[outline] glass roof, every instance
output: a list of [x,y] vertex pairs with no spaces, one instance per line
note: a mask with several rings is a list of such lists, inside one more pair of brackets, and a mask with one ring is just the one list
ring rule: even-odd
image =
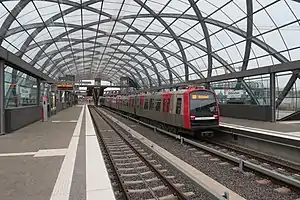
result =
[[122,76],[128,76],[144,87],[174,83],[243,70],[256,68],[300,59],[300,30],[299,26],[300,10],[300,5],[297,1],[285,0],[187,0],[107,0],[103,1],[95,0],[2,0],[0,6],[1,46],[14,53],[33,66],[54,78],[67,74],[73,74],[82,79],[99,77],[117,83]]

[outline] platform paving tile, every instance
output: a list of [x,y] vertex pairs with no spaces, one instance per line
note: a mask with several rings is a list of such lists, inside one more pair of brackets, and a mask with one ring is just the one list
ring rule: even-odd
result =
[[53,157],[43,157],[35,158],[31,156],[19,156],[15,157],[1,157],[0,160],[0,200],[35,200],[50,199],[51,193],[54,185],[63,160],[63,156]]
[[58,113],[58,114],[52,117],[46,122],[37,122],[27,126],[14,132],[0,137],[0,153],[12,153],[29,152],[33,152],[37,151],[41,149],[46,149],[67,148],[70,140],[72,136],[76,123],[69,122],[55,123],[50,121],[57,120],[66,121],[73,120],[77,121],[81,111],[82,107],[72,107]]
[[300,132],[300,124],[290,124],[276,123],[260,121],[243,119],[231,118],[225,117],[221,117],[220,121],[222,122],[220,123],[224,123],[232,125],[237,125],[254,128],[261,129],[269,130],[273,131],[282,132]]

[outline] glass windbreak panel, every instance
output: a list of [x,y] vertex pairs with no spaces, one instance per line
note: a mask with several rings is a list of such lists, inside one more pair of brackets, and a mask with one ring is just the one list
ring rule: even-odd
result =
[[6,67],[5,72],[5,106],[6,108],[17,107],[21,107],[28,106],[37,105],[37,79],[23,73],[17,70],[9,70],[10,67]]
[[200,117],[211,117],[214,115],[218,114],[217,106],[216,105],[216,101],[215,97],[213,93],[208,91],[196,91],[190,93],[190,114],[191,116]]

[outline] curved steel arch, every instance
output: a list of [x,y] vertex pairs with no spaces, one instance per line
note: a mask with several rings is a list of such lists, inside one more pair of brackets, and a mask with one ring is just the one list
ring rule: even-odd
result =
[[[127,43],[127,45],[132,45],[138,52],[143,54],[143,56],[147,58],[154,68],[155,71],[155,68],[159,76],[159,73],[156,68],[152,58],[154,57],[149,57],[145,52],[138,48],[139,44],[133,44],[127,41],[128,40],[124,40],[122,41]],[[72,45],[74,45],[81,43],[83,41],[88,43],[90,39],[91,40],[95,39],[96,36],[92,36],[83,40],[79,39],[73,39],[73,41],[77,41],[71,44],[71,45],[69,44],[61,48],[60,51],[63,51]],[[32,50],[32,49],[37,47],[37,45],[44,45],[48,47],[54,42],[51,40],[45,40],[37,43],[37,44],[33,44],[28,47],[28,50]],[[175,71],[171,68],[168,68],[166,64],[163,63],[162,65],[166,67],[168,71],[170,71],[180,79],[178,80],[182,80],[183,81],[176,71],[175,73]],[[38,54],[37,54],[30,64],[34,64],[42,55],[42,52],[39,57]],[[50,62],[50,58],[52,59],[55,55],[59,53],[57,49],[56,51],[58,53],[52,54],[51,54],[49,59],[47,59],[45,63],[47,64]],[[194,70],[196,70],[196,72],[200,77],[205,77],[198,74],[200,73],[198,70],[197,71],[193,65],[187,64]],[[182,60],[182,58],[178,55],[177,54],[173,56],[177,58],[177,59]],[[64,41],[69,41],[66,39],[61,39],[57,37],[57,40]],[[98,36],[98,38],[105,37],[107,37],[107,35],[100,35],[102,36]],[[121,39],[117,36],[110,36],[117,39]],[[165,49],[161,49],[162,54],[164,50]],[[102,44],[97,42],[96,42],[95,44]],[[156,49],[156,48],[152,46],[152,48]],[[43,66],[44,66],[43,64],[42,68],[43,70]],[[94,42],[91,43],[94,44]],[[171,80],[170,83],[172,82]]]
[[[285,59],[288,61],[285,57],[280,54],[279,55],[277,51],[276,53],[276,50],[272,53],[269,52],[271,51],[266,51],[268,52],[272,55],[273,54],[273,56],[277,58],[278,60],[278,58],[281,59],[281,62],[285,62],[284,58]],[[266,45],[263,41],[262,44],[263,46]],[[73,5],[79,5],[77,4],[73,3],[75,4]],[[152,15],[152,17],[156,17],[154,16]],[[271,48],[267,48],[268,50]],[[210,20],[212,19],[207,19]],[[233,27],[228,27],[231,28]],[[90,0],[89,2],[91,2]],[[235,28],[234,26],[233,28]],[[256,39],[255,37],[254,39]],[[174,18],[174,15],[173,16]]]
[[135,2],[141,6],[146,10],[155,18],[159,21],[172,36],[180,50],[183,61],[183,62],[185,69],[185,80],[188,81],[189,77],[189,70],[188,68],[186,55],[183,49],[183,47],[179,40],[177,38],[175,33],[167,23],[162,19],[160,15],[158,15],[150,8],[141,1],[139,0],[134,0]]
[[207,26],[206,25],[203,19],[203,17],[198,7],[194,1],[195,0],[189,0],[190,4],[197,16],[201,25],[204,35],[207,49],[208,61],[208,71],[207,76],[210,77],[211,77],[212,73],[212,49],[211,44],[210,37]]
[[[212,57],[216,59],[219,62],[226,68],[231,72],[235,72],[235,69],[230,66],[226,61],[217,54],[215,53],[211,53]],[[199,49],[207,53],[207,48],[199,43],[194,44],[194,41],[191,40],[183,37],[179,37],[177,38],[181,41],[183,41],[189,44],[192,44]],[[241,82],[245,89],[252,98],[252,100],[253,98],[258,105],[259,103],[253,92],[246,82],[243,79],[242,82]],[[146,32],[146,34],[150,35],[154,34],[153,35],[159,34],[155,32]],[[162,33],[161,35],[163,35],[166,37],[172,37],[172,36],[166,33]],[[136,34],[135,32],[131,32],[131,34]],[[142,46],[144,44],[139,44],[139,46]],[[173,53],[169,51],[170,55]],[[129,34],[130,34],[130,32],[126,33]],[[166,50],[165,48],[164,50]]]
[[[139,65],[143,65],[147,68],[144,69],[149,69],[155,73],[154,69],[153,71],[151,67],[151,66],[146,63],[144,63],[140,62],[137,58],[132,58],[134,57],[130,55],[135,53],[131,52],[127,52],[127,54],[126,55],[131,58],[135,60],[135,62],[141,64]],[[124,54],[125,52],[119,49],[115,48],[111,46],[109,47],[113,49],[120,52],[116,52],[115,54],[120,53]],[[84,49],[86,50],[84,51],[90,52],[94,52],[91,49],[95,48],[93,47],[89,47]],[[82,49],[78,49],[74,48],[73,51],[73,53],[77,53],[82,51]],[[160,75],[160,76],[163,80],[163,81],[167,83],[167,82],[165,77]],[[62,52],[72,51],[71,50],[71,49],[67,49]],[[101,53],[100,51],[95,51],[95,52],[99,53],[95,55],[97,55]],[[73,54],[71,53],[64,56],[66,56],[67,57]],[[54,50],[54,51],[51,52],[54,53],[58,50]],[[95,46],[98,47],[103,47],[104,45],[102,46],[98,45],[100,46]],[[107,52],[107,54],[109,54],[112,52]],[[41,56],[41,58],[45,57],[47,56]],[[53,69],[52,67],[50,70]],[[150,78],[149,76],[148,79]],[[49,53],[51,53],[50,51]],[[156,59],[155,57],[154,59]],[[57,62],[56,64],[58,64]],[[150,83],[150,80],[149,81]]]
[[[52,40],[43,40],[45,41],[41,41],[36,44],[33,44],[28,47],[28,50],[32,50],[32,49],[37,47],[37,44],[40,45],[48,44],[48,48],[53,42]],[[204,77],[195,66],[194,66],[189,63],[186,64],[199,76],[199,77],[204,78]],[[87,42],[87,41],[95,39],[96,36],[92,36],[92,37],[87,38],[84,40],[77,39],[73,39],[75,42],[76,40],[78,41],[71,44],[74,45],[75,45],[82,42],[83,41]],[[146,53],[138,48],[135,48],[140,52],[155,66],[155,65],[151,59],[148,59],[149,57]],[[167,68],[167,70],[169,70],[174,74],[178,76],[176,77],[180,79],[183,81],[177,72],[176,72],[171,68]],[[138,44],[133,44],[125,40],[122,40],[127,43],[129,44],[127,45],[131,45],[134,47],[141,46]],[[183,62],[183,60],[179,55],[175,54],[173,56]],[[37,55],[33,60],[31,64],[33,64],[38,59]],[[62,48],[61,49],[63,50],[71,46],[70,44],[69,44]],[[98,38],[105,37],[107,37],[107,35],[100,35],[102,36],[98,36]],[[119,37],[115,35],[116,36],[110,36],[117,39],[121,39]],[[163,52],[165,52],[165,49],[163,48],[161,49],[159,49]],[[64,41],[62,40],[61,40],[57,35],[57,40]],[[122,35],[126,33],[119,34],[121,33],[117,33],[117,35]],[[134,34],[138,35],[139,34],[135,32],[131,33]],[[50,62],[49,58],[46,62]],[[49,56],[52,58],[53,56],[54,55]],[[101,44],[99,43],[95,42],[97,43],[95,44]],[[153,47],[151,48],[156,49],[158,48],[153,48]],[[76,30],[73,32],[77,31],[79,30]],[[67,39],[64,40],[67,41]],[[168,67],[165,65],[164,65],[164,66]],[[102,32],[105,33],[107,32]],[[62,33],[65,34],[67,33]],[[144,47],[147,45],[143,46]]]
[[[156,58],[148,56],[144,51],[141,51],[139,52],[143,54],[143,57],[145,57],[154,65],[155,65],[153,61],[159,62],[160,60]],[[183,81],[178,73],[171,68],[170,70],[178,79]],[[83,41],[85,42],[94,44],[94,42],[89,41],[92,40],[96,37],[94,36],[91,37],[87,38]],[[69,44],[63,47],[62,47],[60,51],[62,52],[70,49],[67,48],[71,46],[70,44]],[[73,39],[74,43],[71,44],[74,45],[78,44],[82,42],[82,40],[78,39]],[[53,50],[55,51],[48,52],[51,54],[51,58],[58,54],[57,50]],[[44,69],[50,61],[49,60],[49,59],[45,61],[42,67],[42,69]],[[44,40],[46,41],[41,41],[41,43],[46,44],[52,43],[52,40]],[[180,60],[182,60],[182,59],[179,55],[175,54],[174,57]],[[135,44],[133,45],[137,47],[139,46],[144,47],[145,47],[145,45]],[[36,63],[38,58],[35,58],[36,60],[33,59],[33,60],[31,64]],[[47,56],[40,55],[39,59],[42,59]],[[157,49],[154,46],[149,45],[149,48]],[[101,47],[102,43],[96,42],[95,44],[97,44]],[[110,48],[117,49],[113,47],[111,47],[115,45],[116,44],[112,44],[111,43]],[[167,68],[166,64],[164,63],[162,63],[160,64]],[[98,38],[104,37],[108,37],[104,35],[102,36],[98,36]],[[127,46],[130,44],[120,44],[123,46]],[[161,50],[169,53],[169,51],[164,49]],[[67,39],[63,39],[65,40],[59,40],[62,41],[67,41]],[[132,54],[129,51],[127,55]],[[117,50],[120,51],[125,52],[119,49]],[[28,48],[32,49],[31,47]],[[152,68],[150,67],[149,67],[150,69]],[[154,70],[153,70],[154,72],[156,71]]]
[[[247,32],[244,31],[234,26],[230,26],[230,25],[224,22],[217,20],[209,18],[204,18],[205,23],[211,24],[229,31],[238,35],[245,38],[248,38],[248,34],[246,33],[249,32],[247,27]],[[283,62],[288,62],[288,59],[284,57],[281,53],[279,53],[273,48],[259,39],[255,37],[251,36],[251,42],[255,43],[258,46],[270,54],[270,55],[275,57],[278,61]],[[182,15],[174,13],[175,14],[169,13],[163,13],[159,15],[164,18],[179,18],[191,20],[199,20],[197,16],[185,14],[186,15]],[[128,15],[123,17],[123,19],[142,18],[146,18],[153,17],[152,15],[148,14],[141,14],[139,15]],[[23,31],[23,29],[19,27],[15,27],[17,28],[10,29],[8,37],[10,35],[18,32]],[[110,20],[104,20],[102,21],[106,21],[102,23],[105,23]],[[33,24],[32,26],[38,26],[38,24]],[[57,23],[53,23],[58,25],[59,23],[55,22]],[[31,24],[27,26],[30,28]],[[122,22],[121,20],[118,22]],[[42,27],[42,22],[41,25]],[[71,23],[70,26],[72,25]],[[77,26],[79,25],[74,25]],[[247,25],[248,26],[248,22]]]
[[[158,79],[160,85],[161,85],[160,76],[160,75],[154,63],[151,58],[151,57],[148,56],[145,52],[141,51],[140,51],[143,55],[143,56],[147,58],[152,65],[154,66],[153,69],[150,67],[155,73],[159,78]],[[71,44],[67,45],[60,50],[63,51],[64,51],[68,49],[68,47],[72,45],[72,46],[78,44],[82,42],[82,40],[78,39],[73,39],[73,41],[77,41]],[[87,38],[84,40],[86,42],[90,40],[92,40],[96,37],[94,35],[93,37]],[[46,67],[49,62],[49,58],[42,67],[42,69]],[[57,49],[56,51],[53,55],[52,53],[52,58],[58,54],[58,53]],[[47,41],[44,41],[44,43],[49,43],[47,42],[51,43],[51,40]],[[137,50],[141,50],[139,48],[134,45]],[[100,43],[96,42],[96,44],[102,45],[102,43]],[[147,74],[146,70],[147,71],[148,70],[144,69]],[[91,43],[94,44],[94,42]],[[102,37],[97,37],[100,38]],[[62,39],[61,41],[63,41]],[[111,46],[110,48],[112,48]],[[140,63],[142,63],[141,61]],[[118,37],[117,38],[118,40]]]
[[[238,28],[234,26],[229,26],[231,25],[226,23],[215,19],[209,18],[203,18],[203,19],[205,23],[213,25],[229,31],[238,35],[244,38],[247,38],[247,33],[241,29]],[[278,52],[273,48],[259,39],[255,37],[251,36],[251,41],[277,59],[278,61],[283,62],[289,62],[287,58],[285,58],[282,54]],[[179,18],[198,21],[199,20],[196,16],[187,14],[183,15],[170,13],[163,13],[159,15],[164,18]],[[149,14],[141,14],[139,15],[128,15],[123,17],[123,19],[140,18],[148,18],[153,16]]]
[[[32,39],[33,38],[37,36],[45,27],[44,25],[35,30],[31,35],[31,37],[26,40],[23,44],[20,51],[24,50],[23,51],[27,50],[27,46],[31,43]],[[85,9],[98,13],[103,14],[103,15],[108,17],[111,18],[111,15],[108,14],[104,12],[99,13],[101,12],[98,10],[87,6],[90,4],[90,0],[89,2],[85,2],[86,5],[82,7]],[[45,23],[47,26],[52,23],[51,22],[56,20],[60,18],[61,16],[61,14],[56,14],[56,15],[47,20]],[[80,25],[80,29],[73,30],[75,31],[74,32],[79,30],[83,28],[86,29],[85,27],[92,26],[100,22],[93,22],[88,24],[87,24],[82,27]],[[159,50],[159,46],[147,36],[143,35],[150,43],[153,43]],[[74,9],[69,8],[68,11],[64,11],[64,13],[68,14],[80,8],[72,8]],[[162,56],[165,60],[167,66],[170,66],[168,61],[166,58],[166,57],[163,52],[160,51],[160,52]],[[170,82],[172,82],[172,74],[170,70],[168,68],[169,74]],[[131,29],[132,29],[140,33],[142,32],[138,29],[134,27],[131,27]],[[128,23],[124,22],[119,22],[128,27],[130,27],[130,25]],[[45,50],[49,47],[44,47],[41,49]],[[64,33],[65,35],[70,34],[69,31],[66,33]],[[39,55],[43,54],[41,53],[43,52],[38,52]],[[108,22],[110,20],[108,19],[104,21]],[[64,36],[60,36],[60,38],[62,37]],[[159,81],[159,76],[158,79]]]
[[[53,70],[55,73],[58,72],[58,69],[64,69],[64,62],[63,64],[59,64],[59,62],[62,60],[58,59],[56,60],[57,62],[57,66],[52,66],[48,72],[50,72],[47,74],[51,74]],[[139,78],[142,78],[139,71],[137,70],[139,69],[135,69],[136,72],[135,77],[137,74]],[[132,71],[127,68],[122,68],[129,73],[133,73]],[[75,60],[78,60],[84,57],[82,56],[78,56],[76,57],[77,59]],[[72,60],[66,62],[68,63],[68,64],[72,62]],[[123,62],[129,65],[131,65],[130,63],[126,63],[124,60]],[[90,58],[90,56],[85,56],[85,58]],[[79,64],[83,62],[82,61],[78,61]],[[98,58],[94,58],[95,60],[99,60]],[[85,60],[89,62],[91,60]],[[147,74],[144,73],[146,76],[147,78]],[[149,74],[148,75],[149,77]],[[151,81],[152,83],[152,80]]]
[[[288,62],[288,61],[283,55],[279,53],[274,49],[260,40],[256,38],[252,37],[251,40],[252,41],[261,48],[272,55],[278,60],[281,62]],[[205,22],[208,23],[212,24],[219,27],[223,28],[232,32],[242,37],[247,38],[247,33],[242,30],[237,28],[233,26],[229,26],[229,25],[223,22],[221,22],[217,20],[211,19],[204,19]],[[169,17],[173,18],[177,16],[178,18],[179,16],[184,19],[198,20],[197,19],[197,17],[192,15],[183,15],[181,16],[178,14],[161,14],[162,17]],[[138,16],[134,15],[126,16],[122,19],[128,19],[134,17],[152,17],[152,15],[146,14],[142,14]]]
[[[137,51],[142,53],[149,61],[152,65],[155,72],[158,78],[159,84],[161,84],[161,79],[160,81],[159,73],[154,63],[145,52],[135,46],[135,44],[133,44],[126,40],[123,40],[123,42],[133,46]],[[75,32],[79,30],[80,30],[81,27],[79,25],[78,29],[73,29],[56,37],[54,40],[56,43],[58,40],[63,41],[61,38],[66,35],[72,33],[70,32]],[[45,40],[47,41],[42,41],[38,42],[39,45],[48,44],[43,47],[43,50],[46,50],[53,42],[53,40]],[[38,57],[42,55],[42,51],[39,51],[36,55],[31,64],[33,64],[40,58]],[[95,39],[96,36],[92,36],[94,37],[87,38],[84,40],[76,39],[72,39],[78,41],[76,44],[81,43],[83,41],[88,40]],[[38,45],[36,44],[35,44],[28,46],[28,48],[26,49],[30,50],[37,47]],[[62,48],[63,51],[65,49],[63,48],[71,47],[69,46],[75,45],[75,43],[71,43],[73,44],[69,44]],[[49,59],[46,60],[47,64],[53,57],[53,55],[52,54]],[[104,36],[99,36],[96,38],[107,37],[107,35],[106,35],[102,35]],[[120,40],[120,38],[116,36],[110,36],[113,37]],[[90,30],[94,31],[96,31],[98,30],[92,29]],[[106,33],[107,32],[99,31],[102,33]],[[58,49],[57,51],[57,55],[59,53]],[[69,40],[65,39],[63,39],[67,41]],[[161,50],[162,54],[164,53]],[[170,82],[172,82],[171,79],[170,79]],[[90,25],[92,24],[88,24],[86,25]],[[171,78],[173,77],[171,75],[171,77],[169,76]],[[170,69],[167,70],[170,71]]]
[[25,52],[27,48],[27,47],[40,32],[48,26],[48,25],[62,17],[71,13],[77,10],[88,6],[99,1],[95,0],[89,0],[91,1],[83,2],[82,5],[74,2],[69,1],[63,2],[66,3],[68,5],[73,6],[65,10],[64,11],[63,13],[59,13],[57,14],[45,21],[45,26],[37,28],[36,28],[26,40],[23,44],[19,52],[18,52],[15,54],[19,56],[24,54],[22,53]]
[[[170,66],[169,62],[164,53],[162,51],[161,53],[161,48],[150,38],[137,28],[133,26],[132,26],[126,22],[122,20],[119,20],[118,22],[137,32],[147,40],[150,42],[148,43],[153,43],[153,44],[160,53],[164,60],[166,64],[169,68],[168,69],[169,79],[171,84],[173,83],[173,79],[171,71],[169,70]],[[105,13],[105,14],[107,13],[103,12],[100,13],[100,11],[94,8],[90,7],[87,6],[86,9],[93,12],[98,13],[100,14]],[[111,15],[107,14],[107,15],[111,20]],[[153,18],[155,18],[156,14],[155,17],[153,14]],[[145,6],[142,7],[146,8],[145,7]],[[143,3],[141,4],[143,5]]]
[[251,50],[251,46],[253,30],[253,2],[252,0],[248,0],[246,1],[247,9],[247,23],[246,42],[244,55],[243,62],[241,70],[243,71],[247,69],[248,64]]
[[[63,59],[59,58],[52,62],[55,62],[55,65],[52,65],[52,66],[49,71],[52,72],[54,69],[55,71],[59,69],[58,64],[59,66],[59,64],[62,60]],[[150,84],[151,85],[152,85],[152,81],[147,70],[144,65],[140,62],[139,61],[136,63],[139,63],[144,71],[144,73],[148,79]],[[142,71],[138,71],[138,68],[134,67],[129,62],[128,64],[133,70],[137,72],[135,73],[142,73]],[[82,58],[90,58],[91,55],[85,55],[87,56],[82,57],[84,56],[76,56],[77,59],[75,60]],[[80,50],[76,52],[74,50],[74,54],[75,53],[81,52],[83,50]],[[64,55],[66,56],[70,55],[69,53],[68,55]],[[99,54],[102,54],[100,51]],[[119,59],[117,58],[115,57],[115,59]],[[153,71],[154,73],[156,72],[154,71]],[[104,54],[107,55],[109,54]],[[85,50],[86,52],[86,49]]]
[[[121,75],[125,74],[120,71],[122,71],[126,72],[131,75],[134,80],[137,81],[136,77],[141,75],[135,73],[131,71],[126,69],[127,68],[122,68],[119,66],[115,69],[119,70],[117,69],[121,70],[118,72],[122,74]],[[75,60],[76,64],[80,64],[90,62],[90,60],[85,60],[84,62],[80,61],[76,61]],[[146,83],[145,85],[142,78],[141,80],[145,87],[147,87]],[[53,73],[56,78],[56,76],[58,71],[57,71]],[[71,63],[75,61],[71,60],[70,61],[66,61]]]
[[[51,69],[50,67],[49,74],[53,71],[57,71],[60,67],[60,69],[64,69],[64,64],[59,64],[61,61],[61,59],[57,59],[56,61],[55,59],[56,64],[55,66],[53,65]],[[129,63],[128,60],[131,61],[128,59],[123,59],[122,61],[136,71],[136,74],[138,74],[139,78],[142,78],[140,74],[141,72],[142,74],[142,70],[136,68],[132,68],[132,64]],[[145,73],[144,73],[149,80],[150,86],[152,82],[152,81],[147,70],[146,69]],[[84,56],[85,59],[86,58],[92,58],[93,56],[93,54],[88,55]],[[76,56],[76,60],[84,58],[83,57],[83,56]],[[128,69],[129,68],[123,68],[127,70],[125,71],[132,71]],[[118,59],[119,58],[115,56],[111,56],[114,57],[116,59]],[[95,60],[99,60],[100,59],[94,58]],[[100,54],[102,54],[101,52]],[[106,53],[105,55],[107,55]],[[90,61],[89,59],[88,61]]]
[[13,9],[12,8],[11,14],[8,15],[2,25],[0,29],[0,46],[2,43],[4,38],[5,38],[7,31],[10,27],[14,21],[15,20],[14,17],[17,17],[21,12],[27,5],[31,0],[24,0],[19,2],[18,3]]
[[[244,31],[233,26],[229,26],[229,25],[223,22],[217,21],[219,20],[209,19],[204,19],[205,22],[208,23],[215,25],[228,30],[245,38],[247,37],[247,33],[244,32]],[[252,38],[252,41],[257,44],[257,45],[263,49],[268,52],[281,62],[288,62],[288,61],[283,55],[279,53],[268,45],[256,38]],[[200,20],[195,16],[191,15],[187,15],[173,14],[166,14],[163,13],[159,16],[164,17],[169,17],[176,18],[180,17],[183,19],[187,19]],[[138,15],[129,15],[122,18],[125,19],[140,17],[155,17],[155,16],[147,14],[142,14]],[[69,1],[65,1],[62,3],[76,7],[81,7],[81,5],[74,2]],[[94,2],[90,1],[84,3],[83,8],[90,10],[94,12],[96,10],[93,8],[88,7],[88,5]],[[5,22],[9,21],[13,21],[13,17],[9,16],[6,20]],[[6,34],[5,30],[2,34]],[[10,25],[5,25],[10,28]],[[19,4],[22,2],[24,1],[20,1]],[[54,2],[58,2],[56,1],[51,1]],[[8,23],[3,23],[6,24],[10,24]],[[73,11],[69,11],[67,12],[71,12]]]

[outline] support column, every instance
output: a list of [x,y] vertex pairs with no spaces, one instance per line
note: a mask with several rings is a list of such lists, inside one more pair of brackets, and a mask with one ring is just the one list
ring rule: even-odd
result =
[[275,93],[276,89],[276,83],[275,76],[276,78],[275,74],[276,75],[275,73],[270,73],[270,98],[271,114],[271,121],[274,122],[276,121],[276,91]]
[[40,85],[41,82],[39,78],[37,78],[37,98],[36,96],[37,100],[37,105],[40,105],[40,101],[41,91],[41,83]]
[[0,60],[0,135],[4,135],[5,133],[5,89],[4,84],[5,78],[4,69],[5,67],[4,60]]

